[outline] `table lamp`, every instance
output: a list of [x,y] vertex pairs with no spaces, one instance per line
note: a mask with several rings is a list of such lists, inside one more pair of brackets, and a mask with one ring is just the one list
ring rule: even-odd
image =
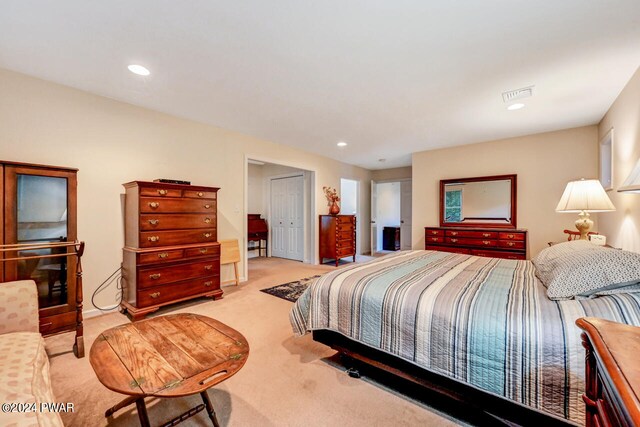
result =
[[590,212],[599,212],[614,211],[615,207],[610,200],[600,182],[594,179],[590,180],[581,179],[577,181],[572,181],[567,184],[561,199],[556,208],[556,212],[571,213],[579,213],[579,219],[574,223],[580,234],[580,240],[587,240],[589,232],[594,223],[590,218]]

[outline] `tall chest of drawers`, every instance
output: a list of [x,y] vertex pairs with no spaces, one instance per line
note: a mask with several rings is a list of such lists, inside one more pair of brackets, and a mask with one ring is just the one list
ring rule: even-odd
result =
[[319,220],[320,227],[319,234],[319,244],[320,248],[319,255],[321,264],[325,258],[330,259],[334,259],[337,267],[340,259],[352,256],[355,263],[356,245],[356,219],[355,215],[320,215]]
[[220,288],[220,247],[217,241],[217,194],[218,188],[153,182],[136,181],[125,184],[125,246],[123,250],[123,308],[135,321],[165,305],[197,297],[208,296],[218,299],[224,294]]
[[520,229],[498,229],[467,227],[463,228],[445,227],[425,227],[425,249],[489,257],[522,260],[528,259],[528,235],[526,230]]

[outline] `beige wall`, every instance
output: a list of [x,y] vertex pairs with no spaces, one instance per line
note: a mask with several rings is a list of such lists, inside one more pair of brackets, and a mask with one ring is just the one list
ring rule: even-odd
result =
[[247,207],[249,214],[259,214],[264,216],[265,212],[264,199],[264,191],[263,189],[264,185],[263,178],[263,165],[250,164],[248,165],[247,196],[248,200]]
[[568,181],[583,178],[594,178],[597,174],[597,126],[578,128],[437,150],[413,153],[413,249],[424,248],[424,226],[438,226],[439,180],[491,175],[518,174],[518,228],[528,228],[530,234],[530,256],[534,255],[546,246],[548,241],[559,241],[564,238],[563,229],[573,228],[574,214],[556,214],[555,208]]
[[[372,177],[369,171],[289,147],[261,140],[234,132],[160,113],[0,69],[0,158],[6,160],[76,167],[80,169],[78,177],[78,236],[88,244],[83,261],[86,311],[91,309],[90,296],[98,285],[120,266],[123,241],[122,183],[134,180],[150,180],[161,177],[190,180],[195,184],[219,186],[218,222],[220,238],[242,238],[246,225],[244,173],[246,157],[270,161],[316,172],[315,205],[318,214],[327,212],[322,188],[323,184],[339,188],[341,176],[368,183]],[[369,235],[369,190],[363,188],[363,196],[365,237]],[[101,293],[97,301],[100,305],[113,304],[115,291]],[[318,228],[316,223],[313,229],[316,235]],[[336,145],[329,141],[329,148]]]
[[407,166],[409,167],[405,167],[386,169],[372,170],[372,180],[377,181],[381,181],[401,179],[408,179],[412,177],[412,166]]
[[609,130],[613,127],[613,191],[609,191],[608,194],[617,210],[613,212],[599,214],[599,231],[607,236],[607,242],[613,246],[633,251],[640,252],[640,194],[628,193],[620,193],[616,191],[623,183],[640,157],[640,68],[628,83],[602,120],[599,125],[598,130],[599,139],[603,138]]

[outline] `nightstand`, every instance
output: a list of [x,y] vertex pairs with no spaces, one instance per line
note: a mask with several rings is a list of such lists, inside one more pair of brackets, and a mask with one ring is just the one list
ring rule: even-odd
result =
[[596,318],[580,318],[575,323],[583,330],[582,339],[586,352],[585,392],[583,396],[586,407],[586,426],[635,426],[640,425],[640,402],[638,398],[640,391],[640,365],[637,358],[640,353],[640,327],[631,326]]

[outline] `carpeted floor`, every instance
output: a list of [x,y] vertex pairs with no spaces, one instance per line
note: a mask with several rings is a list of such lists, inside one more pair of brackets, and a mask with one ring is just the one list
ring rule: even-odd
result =
[[[312,341],[310,335],[294,338],[287,318],[292,303],[263,293],[261,289],[334,270],[331,265],[315,266],[274,258],[260,258],[250,261],[250,280],[239,287],[224,287],[224,299],[217,301],[202,300],[158,312],[191,312],[216,318],[241,332],[248,339],[251,349],[247,363],[238,374],[208,391],[222,426],[432,426],[455,425],[460,423],[421,404],[391,392],[383,387],[369,381],[351,378],[327,359],[335,353],[327,347]],[[96,336],[103,330],[128,321],[126,317],[117,312],[85,321],[85,342],[87,357],[78,360],[69,352],[72,342],[72,333],[46,338],[47,348],[50,358],[53,390],[59,402],[74,402],[76,413],[61,414],[66,426],[140,426],[134,406],[121,410],[111,419],[104,419],[104,411],[124,397],[106,389],[97,380],[89,363],[89,350]],[[152,425],[159,425],[200,402],[199,396],[176,399],[148,399],[147,404]],[[210,426],[206,413],[201,412],[182,425],[188,426]]]

